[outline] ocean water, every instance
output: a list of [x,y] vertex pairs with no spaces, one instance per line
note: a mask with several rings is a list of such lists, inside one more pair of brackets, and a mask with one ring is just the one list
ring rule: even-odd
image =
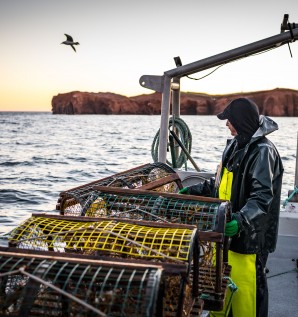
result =
[[[60,192],[144,164],[153,162],[151,154],[151,145],[160,125],[160,116],[116,115],[53,115],[49,112],[0,112],[0,233],[5,233],[36,212],[54,212],[57,200]],[[191,154],[194,160],[201,170],[214,172],[220,160],[222,151],[230,134],[223,121],[219,121],[215,116],[182,116],[192,134],[192,147]],[[279,124],[279,130],[268,136],[276,145],[283,160],[285,171],[282,192],[282,200],[287,199],[288,191],[294,189],[294,180],[296,160],[297,130],[297,118],[286,118],[278,117],[273,119]],[[192,164],[188,162],[188,169],[193,170]]]

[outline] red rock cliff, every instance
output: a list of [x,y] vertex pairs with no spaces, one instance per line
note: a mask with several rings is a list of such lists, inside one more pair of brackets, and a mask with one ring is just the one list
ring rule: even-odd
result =
[[[70,93],[59,94],[52,99],[52,113],[57,114],[150,114],[155,115],[160,114],[161,104],[161,93],[156,93],[143,95],[132,97],[127,97],[111,93],[92,93],[75,91]],[[259,107],[260,113],[270,116],[298,116],[298,91],[289,89],[273,89],[275,90],[265,91],[242,93],[238,93],[226,95],[210,95],[198,93],[189,93],[181,92],[181,115],[214,115],[221,111],[230,100],[240,97],[248,97],[255,101]]]

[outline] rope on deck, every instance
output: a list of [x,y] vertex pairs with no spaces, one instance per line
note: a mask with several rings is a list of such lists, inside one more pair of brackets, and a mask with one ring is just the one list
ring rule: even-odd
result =
[[[173,126],[177,131],[181,141],[187,150],[189,154],[191,153],[192,141],[192,136],[189,128],[185,122],[180,118],[170,118],[169,121],[169,128]],[[154,162],[158,162],[158,155],[159,141],[160,129],[159,129],[156,134],[153,141],[151,149],[151,154]],[[176,164],[177,168],[179,168],[183,166],[187,161],[187,157],[185,153],[181,150],[179,155],[176,159]],[[167,160],[168,161],[166,161],[168,165],[172,166],[173,164]]]

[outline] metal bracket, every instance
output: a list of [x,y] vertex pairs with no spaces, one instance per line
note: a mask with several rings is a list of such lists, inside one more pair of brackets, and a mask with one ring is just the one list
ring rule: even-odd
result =
[[289,16],[288,14],[284,14],[283,20],[281,26],[281,33],[294,29],[297,27],[296,23],[289,23]]
[[140,77],[139,82],[142,87],[147,88],[153,90],[157,92],[163,92],[163,88],[164,76],[152,75],[144,75]]

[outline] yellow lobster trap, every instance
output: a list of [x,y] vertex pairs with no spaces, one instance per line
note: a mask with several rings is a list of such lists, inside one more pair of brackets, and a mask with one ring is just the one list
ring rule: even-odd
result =
[[195,226],[186,225],[155,223],[157,222],[136,222],[125,219],[115,219],[103,218],[97,219],[85,217],[77,217],[59,216],[47,214],[33,214],[32,216],[14,229],[10,234],[9,242],[11,246],[27,249],[36,250],[46,250],[60,252],[67,252],[85,254],[94,254],[100,256],[109,255],[107,256],[118,257],[146,259],[151,259],[157,261],[165,261],[178,263],[182,262],[189,263],[192,259],[192,253],[196,239],[195,239],[197,231]]
[[133,189],[137,188],[148,189],[156,191],[169,192],[176,192],[178,187],[180,189],[183,187],[180,179],[177,173],[172,168],[165,164],[156,162],[158,163],[150,163],[139,166],[132,169],[121,172],[108,177],[61,192],[55,209],[59,210],[62,215],[69,215],[73,214],[78,215],[84,215],[89,205],[90,201],[92,201],[94,196],[94,186],[108,186]]

